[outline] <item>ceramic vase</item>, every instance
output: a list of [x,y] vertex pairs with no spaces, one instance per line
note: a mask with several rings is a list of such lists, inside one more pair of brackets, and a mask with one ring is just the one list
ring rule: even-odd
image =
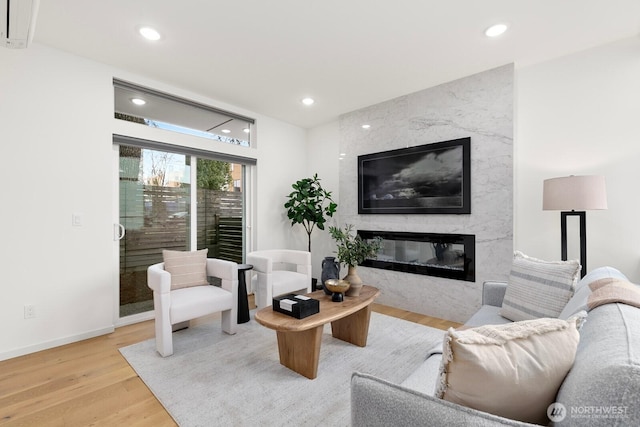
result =
[[348,274],[342,279],[349,282],[350,286],[345,295],[348,296],[358,296],[363,285],[361,280],[357,273],[356,266],[351,266],[351,264],[348,268]]

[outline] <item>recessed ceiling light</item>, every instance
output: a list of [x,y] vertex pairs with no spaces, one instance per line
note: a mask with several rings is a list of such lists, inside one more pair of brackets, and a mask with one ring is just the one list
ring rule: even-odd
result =
[[364,129],[369,129],[371,126],[368,124],[363,124],[362,127]]
[[144,99],[138,98],[132,98],[130,101],[134,104],[139,106],[147,104],[146,103],[146,101]]
[[160,39],[161,37],[160,33],[156,30],[154,28],[148,27],[144,26],[146,27],[142,27],[138,30],[141,35],[148,40],[152,41],[156,41]]
[[313,104],[314,104],[315,100],[312,98],[308,97],[303,99],[302,100],[301,102],[305,105],[309,106]]
[[228,129],[222,129],[221,131],[226,134],[230,133],[232,132]]
[[502,34],[507,30],[508,26],[505,24],[495,24],[485,30],[485,35],[489,37],[496,37]]
[[250,129],[248,128],[244,128],[243,131],[244,132],[248,134],[249,132],[250,134]]

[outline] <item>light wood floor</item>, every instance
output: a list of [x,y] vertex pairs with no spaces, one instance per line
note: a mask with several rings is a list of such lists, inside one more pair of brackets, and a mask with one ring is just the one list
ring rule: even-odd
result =
[[[119,328],[111,334],[12,359],[0,362],[0,426],[176,426],[175,422],[120,354],[117,349],[154,337],[154,329],[152,320]],[[459,326],[459,324],[374,303],[373,311],[440,329]]]

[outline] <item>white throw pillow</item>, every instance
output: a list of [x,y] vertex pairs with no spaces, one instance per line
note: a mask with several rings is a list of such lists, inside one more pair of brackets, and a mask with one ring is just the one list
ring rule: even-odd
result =
[[445,334],[439,384],[436,389],[436,397],[465,406],[504,417],[531,423],[548,424],[547,407],[554,402],[558,390],[574,361],[579,338],[577,323],[581,323],[582,318],[575,317],[569,320],[544,318],[501,325],[491,325],[457,331],[452,328]]
[[500,315],[512,321],[518,321],[546,317],[558,317],[574,293],[576,283],[580,275],[580,265],[577,260],[563,261],[546,261],[526,256],[520,252],[516,251],[514,257],[507,287],[501,308]]
[[174,290],[189,287],[207,285],[206,263],[208,248],[196,251],[181,251],[163,250],[164,269],[171,274],[171,289]]

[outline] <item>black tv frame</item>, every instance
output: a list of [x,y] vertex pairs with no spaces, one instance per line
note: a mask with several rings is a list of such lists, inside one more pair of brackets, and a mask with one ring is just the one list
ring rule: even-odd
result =
[[[470,137],[358,156],[358,214],[471,214],[471,170]],[[429,170],[419,169],[427,163],[440,164],[441,170]]]

